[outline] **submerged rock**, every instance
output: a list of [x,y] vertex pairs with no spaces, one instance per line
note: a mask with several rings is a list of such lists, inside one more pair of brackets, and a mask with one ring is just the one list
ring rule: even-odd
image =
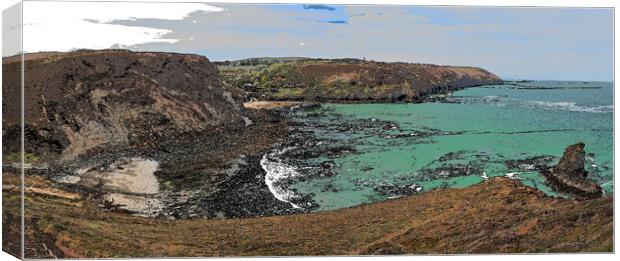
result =
[[382,196],[390,198],[397,198],[411,195],[421,191],[422,187],[416,184],[411,184],[409,185],[381,185],[374,188],[375,192]]
[[602,196],[602,190],[599,185],[587,179],[586,178],[588,174],[584,168],[585,158],[584,143],[577,143],[567,147],[562,157],[557,165],[548,169],[544,169],[541,173],[546,176],[549,183],[557,189],[563,191],[570,193],[580,198],[594,198]]
[[536,156],[523,159],[512,160],[508,160],[504,162],[505,165],[508,169],[513,170],[527,171],[536,170],[542,170],[547,168],[549,163],[553,161],[554,157],[550,155],[543,155],[541,156]]

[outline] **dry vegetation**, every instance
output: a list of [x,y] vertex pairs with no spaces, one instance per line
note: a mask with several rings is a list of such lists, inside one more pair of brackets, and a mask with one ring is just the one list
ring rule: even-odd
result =
[[[52,255],[68,257],[126,257],[171,256],[324,255],[454,253],[537,252],[613,252],[613,199],[609,197],[582,201],[551,198],[514,180],[503,178],[496,178],[470,188],[438,190],[415,196],[333,211],[295,215],[240,219],[213,219],[165,220],[136,217],[121,213],[101,212],[90,205],[88,199],[83,200],[41,193],[27,193],[26,202],[27,237],[26,241],[27,257],[48,257]],[[3,190],[5,220],[14,219],[18,198],[8,190]],[[28,182],[30,187],[37,186],[43,189],[52,186],[43,179]],[[16,176],[5,173],[4,184],[15,182]],[[7,231],[8,243],[15,234]]]
[[255,98],[273,100],[342,101],[393,101],[397,100],[418,101],[429,94],[465,87],[501,83],[500,78],[493,74],[480,68],[467,67],[442,66],[423,64],[397,63],[389,63],[348,59],[333,60],[319,59],[299,59],[295,60],[257,60],[252,62],[220,63],[219,70],[219,75],[226,83],[251,93]]

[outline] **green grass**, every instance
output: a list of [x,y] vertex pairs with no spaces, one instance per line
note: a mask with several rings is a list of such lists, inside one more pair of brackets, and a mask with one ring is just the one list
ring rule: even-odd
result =
[[[15,152],[13,153],[8,153],[3,155],[3,162],[13,163],[17,163],[21,162],[21,153]],[[26,152],[25,154],[24,152],[24,163],[29,164],[33,163],[37,163],[40,161],[40,157],[33,153]]]

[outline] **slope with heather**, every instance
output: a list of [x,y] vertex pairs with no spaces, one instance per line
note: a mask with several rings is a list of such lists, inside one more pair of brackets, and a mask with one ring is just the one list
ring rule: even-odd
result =
[[474,67],[441,66],[426,64],[375,62],[355,59],[315,59],[293,58],[285,59],[264,58],[230,62],[217,62],[222,80],[236,87],[252,92],[254,97],[259,99],[278,100],[336,101],[420,101],[432,94],[463,88],[483,85],[498,84],[502,82],[499,77],[483,69]]

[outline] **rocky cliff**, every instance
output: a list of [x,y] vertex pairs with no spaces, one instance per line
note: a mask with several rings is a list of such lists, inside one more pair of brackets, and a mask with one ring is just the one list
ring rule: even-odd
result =
[[[240,94],[232,88],[226,88],[219,80],[216,67],[205,57],[194,55],[114,50],[82,51],[66,53],[43,53],[27,55],[25,60],[25,137],[26,152],[42,157],[58,159],[69,159],[86,152],[112,146],[147,146],[167,138],[174,138],[176,134],[203,130],[224,125],[233,126],[244,126],[240,102],[236,100]],[[19,151],[20,101],[19,71],[21,64],[18,59],[3,59],[3,98],[3,138],[5,151]]]
[[218,63],[221,76],[225,82],[254,94],[253,96],[260,99],[283,100],[336,101],[420,101],[429,95],[460,88],[494,84],[498,84],[502,82],[499,77],[481,68],[469,67],[441,66],[425,64],[391,63],[346,59],[331,60],[321,59],[269,59],[264,58],[235,62],[224,62]]

